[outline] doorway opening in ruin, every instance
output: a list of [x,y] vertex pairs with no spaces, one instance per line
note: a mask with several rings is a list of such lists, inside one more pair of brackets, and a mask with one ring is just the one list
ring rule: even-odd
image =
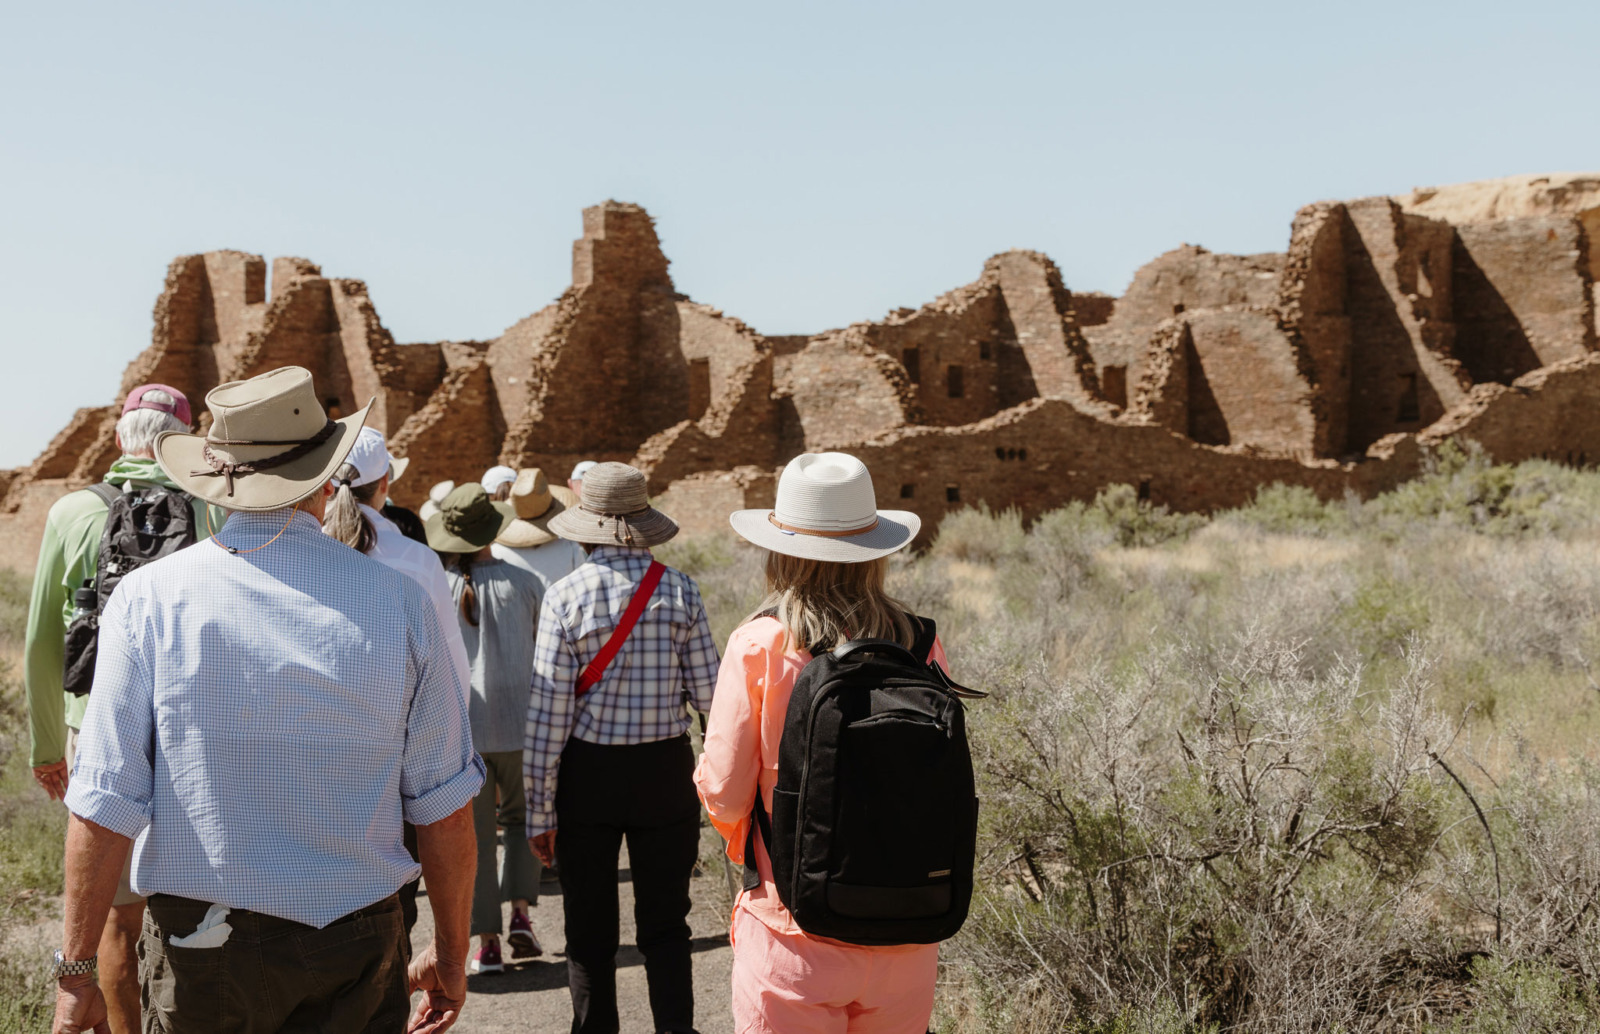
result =
[[980,360],[990,360],[992,357],[992,346],[989,341],[985,340],[979,342],[979,356]]
[[907,483],[900,486],[900,499],[913,499],[915,496],[915,483]]
[[1102,391],[1107,401],[1121,408],[1127,408],[1127,367],[1123,365],[1113,365],[1104,367],[1101,372],[1101,381]]
[[954,485],[947,485],[946,490],[946,499],[947,503],[959,503],[961,499],[959,487]]
[[949,398],[959,399],[964,397],[964,367],[957,364],[947,366],[947,394]]
[[1412,423],[1420,420],[1420,408],[1418,390],[1418,375],[1414,372],[1400,375],[1401,387],[1395,420],[1400,423]]
[[711,382],[710,359],[704,357],[688,360],[688,416],[691,421],[698,421],[703,416],[709,407],[711,396]]
[[909,347],[902,350],[902,364],[906,372],[909,382],[913,384],[920,384],[920,350],[916,347]]

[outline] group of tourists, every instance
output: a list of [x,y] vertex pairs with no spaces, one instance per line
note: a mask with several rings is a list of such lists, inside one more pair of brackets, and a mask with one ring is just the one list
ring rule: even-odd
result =
[[[154,383],[129,392],[116,430],[121,456],[99,485],[63,497],[49,513],[35,578],[24,657],[35,779],[68,807],[64,940],[54,959],[57,1032],[446,1031],[461,1013],[468,979],[544,953],[532,916],[549,869],[560,885],[573,1032],[618,1032],[619,856],[624,842],[655,1031],[694,1031],[689,912],[704,814],[746,874],[732,917],[733,1013],[740,1032],[925,1031],[932,1011],[938,942],[959,927],[969,900],[976,811],[960,701],[934,627],[885,593],[886,559],[919,533],[915,514],[878,509],[867,468],[847,454],[803,454],[783,471],[774,507],[731,514],[733,530],[767,552],[766,599],[718,652],[697,583],[652,555],[679,527],[649,502],[645,474],[625,464],[582,462],[560,486],[539,470],[494,466],[476,481],[435,484],[416,514],[388,500],[406,466],[361,411],[330,420],[306,370],[290,366],[211,390],[202,434],[181,391]],[[432,942],[412,953],[419,880],[433,912]]]

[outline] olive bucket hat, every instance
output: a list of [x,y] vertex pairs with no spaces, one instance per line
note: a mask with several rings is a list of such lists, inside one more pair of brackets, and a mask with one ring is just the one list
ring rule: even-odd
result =
[[428,544],[434,550],[445,553],[475,553],[492,543],[516,517],[510,504],[494,502],[480,484],[471,483],[453,489],[438,505],[438,511],[427,518],[424,523]]

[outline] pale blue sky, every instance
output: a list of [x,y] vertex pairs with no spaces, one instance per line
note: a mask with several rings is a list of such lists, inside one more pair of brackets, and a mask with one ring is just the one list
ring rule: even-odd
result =
[[0,27],[0,333],[12,389],[0,417],[0,467],[28,463],[77,406],[109,403],[125,363],[150,341],[150,311],[172,256],[216,248],[309,256],[330,275],[366,279],[381,317],[399,341],[490,338],[564,289],[581,207],[609,197],[644,204],[655,217],[679,289],[771,333],[812,332],[920,304],[975,277],[987,255],[1014,246],[1049,252],[1072,288],[1120,293],[1137,266],[1183,241],[1238,253],[1282,249],[1299,204],[1516,173],[1600,168],[1595,116],[1600,2],[1451,3],[745,3],[77,3],[6,5]]

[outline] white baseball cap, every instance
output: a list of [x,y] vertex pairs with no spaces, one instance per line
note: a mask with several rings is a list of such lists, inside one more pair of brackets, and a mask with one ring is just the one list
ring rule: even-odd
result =
[[586,473],[597,465],[596,461],[585,460],[578,463],[573,469],[568,480],[578,481],[583,479]]
[[[345,458],[344,462],[356,468],[357,476],[351,483],[351,487],[359,487],[376,482],[396,467],[402,469],[406,461],[398,460],[388,452],[385,435],[373,427],[367,426],[361,428],[355,444]],[[391,480],[398,477],[399,470],[394,470]]]
[[516,470],[507,466],[499,465],[490,468],[482,477],[480,483],[486,492],[492,494],[503,484],[515,482],[517,475]]

